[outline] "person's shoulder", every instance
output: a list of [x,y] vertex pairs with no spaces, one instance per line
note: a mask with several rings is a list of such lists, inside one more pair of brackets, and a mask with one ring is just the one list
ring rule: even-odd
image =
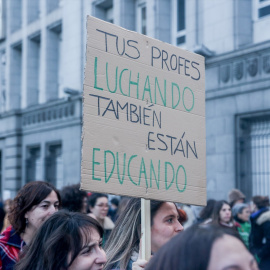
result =
[[104,221],[104,229],[107,230],[112,230],[115,226],[113,222],[109,217],[105,216]]
[[95,215],[92,213],[88,213],[90,214],[86,214],[92,218],[95,218],[93,219],[97,220]]
[[258,225],[262,225],[263,223],[268,222],[270,223],[270,211],[265,211],[267,212],[262,213],[258,218],[256,222]]
[[0,256],[1,262],[2,264],[2,259],[6,257],[7,253],[8,255],[10,251],[10,243],[9,243],[11,236],[14,231],[12,227],[10,226],[0,234]]

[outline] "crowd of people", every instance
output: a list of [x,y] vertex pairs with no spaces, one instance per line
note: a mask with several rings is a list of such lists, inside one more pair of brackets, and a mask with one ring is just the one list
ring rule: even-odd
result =
[[49,183],[41,181],[35,181],[27,184],[20,190],[14,200],[5,201],[5,207],[1,214],[0,226],[3,228],[0,237],[0,270],[139,270],[143,269],[148,270],[225,270],[241,269],[254,270],[259,269],[263,270],[270,269],[270,220],[269,197],[263,196],[254,196],[250,203],[246,202],[244,194],[240,191],[235,189],[230,192],[227,201],[223,200],[217,201],[211,199],[195,218],[190,216],[190,207],[164,201],[151,201],[151,259],[147,261],[142,259],[141,252],[141,202],[139,198],[117,197],[109,197],[105,194],[95,193],[90,193],[80,190],[79,184],[65,187],[59,191]]

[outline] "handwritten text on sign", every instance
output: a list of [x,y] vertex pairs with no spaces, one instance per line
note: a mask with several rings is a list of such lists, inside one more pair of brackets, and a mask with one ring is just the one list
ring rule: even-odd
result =
[[93,18],[89,16],[88,21],[87,60],[85,71],[84,97],[83,138],[82,169],[82,188],[92,191],[132,196],[197,204],[204,204],[206,199],[205,190],[206,181],[205,162],[205,147],[204,58],[164,43]]

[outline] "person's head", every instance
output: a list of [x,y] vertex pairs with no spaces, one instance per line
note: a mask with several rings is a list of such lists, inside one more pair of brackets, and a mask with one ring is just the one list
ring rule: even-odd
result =
[[210,198],[207,202],[207,204],[202,210],[199,215],[199,216],[201,220],[205,220],[211,218],[213,211],[216,201],[217,200],[211,199]]
[[111,208],[115,210],[117,210],[119,204],[119,200],[116,198],[112,198],[111,201]]
[[178,209],[179,219],[178,219],[181,224],[186,223],[184,222],[188,221],[188,216],[186,212],[182,209]]
[[229,192],[228,197],[228,201],[231,207],[232,208],[235,204],[240,203],[244,203],[245,201],[245,195],[238,189],[233,189]]
[[256,208],[256,210],[258,210],[269,206],[269,197],[267,196],[254,196],[252,199],[253,202]]
[[224,200],[223,200],[215,202],[215,206],[213,212],[213,221],[217,223],[221,223],[228,224],[232,222],[232,217],[231,208],[228,202]]
[[203,269],[212,270],[232,270],[237,269],[254,270],[258,270],[256,261],[246,248],[236,231],[228,229],[223,229],[219,225],[205,225],[193,226],[189,228],[182,233],[178,235],[160,249],[156,255],[152,258],[146,267],[146,270],[166,269],[197,270]]
[[248,222],[250,217],[250,210],[248,205],[243,203],[241,203],[234,205],[234,207],[232,209],[232,214],[234,219],[238,222]]
[[56,212],[61,205],[61,198],[59,193],[54,186],[47,182],[39,181],[34,181],[28,183],[19,191],[12,204],[9,216],[10,223],[17,233],[23,233],[26,228],[30,228],[34,230],[38,229],[45,220],[49,218],[52,214]]
[[6,199],[4,202],[4,210],[6,213],[10,213],[11,208],[13,201],[12,199]]
[[93,193],[89,198],[88,203],[89,201],[89,208],[91,212],[96,218],[98,220],[105,220],[103,219],[107,216],[109,208],[108,201],[108,197],[106,194],[98,193]]
[[101,246],[103,233],[103,230],[99,223],[94,219],[82,213],[70,212],[62,210],[49,218],[40,228],[29,246],[19,262],[16,266],[15,270],[26,270],[28,269],[37,270],[41,269],[46,270],[93,270],[102,269],[106,261],[106,256],[104,251]]
[[[120,268],[126,269],[127,264],[133,251],[139,252],[139,246],[141,235],[141,199],[134,198],[129,200],[124,212],[123,211],[117,220],[114,230],[113,229],[105,247],[108,259],[108,262],[105,269],[110,269],[116,262],[120,262]],[[183,226],[179,223],[178,219],[179,217],[177,209],[174,203],[155,201],[151,201],[151,248],[152,252],[155,252],[175,235],[183,230]]]
[[163,202],[160,206],[159,203],[161,202],[158,202],[157,206],[152,208],[151,215],[151,250],[153,253],[157,252],[160,248],[162,246],[170,240],[174,236],[184,229],[179,220],[179,213],[177,208],[175,204],[171,202]]
[[72,212],[76,212],[87,213],[88,204],[87,197],[87,192],[85,191],[80,190],[80,186],[81,185],[77,184],[76,185],[72,185],[64,187],[60,192],[62,201],[62,208]]

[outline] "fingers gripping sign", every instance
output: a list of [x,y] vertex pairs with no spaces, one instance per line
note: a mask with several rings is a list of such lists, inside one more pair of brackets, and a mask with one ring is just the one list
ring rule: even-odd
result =
[[137,261],[132,264],[132,270],[140,270],[145,268],[148,262],[146,260],[138,259]]

